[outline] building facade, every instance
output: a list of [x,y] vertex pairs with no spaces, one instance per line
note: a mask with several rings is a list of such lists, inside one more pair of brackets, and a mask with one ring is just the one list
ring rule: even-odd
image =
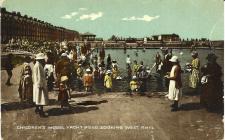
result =
[[158,39],[158,40],[165,41],[180,41],[180,39],[179,35],[175,34],[163,34],[159,36]]
[[1,44],[3,44],[8,43],[10,39],[27,39],[31,41],[61,41],[66,40],[71,41],[76,39],[79,38],[79,32],[63,28],[64,27],[58,27],[46,22],[37,19],[32,17],[28,17],[27,15],[22,16],[19,12],[7,12],[5,8],[1,8]]
[[172,41],[180,41],[181,40],[179,36],[180,35],[174,34],[162,34],[160,35],[155,35],[151,36],[150,40],[157,41],[163,41],[167,42]]
[[95,41],[95,39],[96,35],[88,32],[82,34],[80,34],[82,42],[83,41]]

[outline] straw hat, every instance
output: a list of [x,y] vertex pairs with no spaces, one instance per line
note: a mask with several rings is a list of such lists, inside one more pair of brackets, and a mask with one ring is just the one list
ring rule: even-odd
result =
[[39,53],[37,54],[35,59],[37,60],[41,60],[46,58],[44,54],[45,53]]
[[62,76],[60,80],[61,80],[61,82],[67,81],[68,79],[68,77],[66,76]]
[[173,62],[178,62],[178,57],[176,56],[174,56],[168,61]]

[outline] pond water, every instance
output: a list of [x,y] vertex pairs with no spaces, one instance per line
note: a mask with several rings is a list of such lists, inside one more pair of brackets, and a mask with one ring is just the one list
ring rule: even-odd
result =
[[[157,52],[159,52],[162,57],[161,49],[146,49],[145,52],[141,49],[127,49],[125,53],[123,49],[105,49],[106,58],[105,59],[105,63],[106,61],[107,55],[110,54],[113,61],[115,59],[118,63],[121,76],[126,76],[126,58],[129,54],[132,61],[137,60],[138,64],[141,61],[143,61],[145,66],[149,66],[150,68],[153,66],[154,62],[154,58]],[[163,78],[159,77],[160,76],[155,73],[155,70],[153,70],[152,77],[149,79],[148,84],[148,91],[165,91],[166,89],[163,83]],[[184,67],[187,62],[189,62],[190,63],[192,59],[190,50],[188,49],[173,49],[172,51],[173,55],[174,55],[178,56],[180,63],[181,67]],[[120,81],[114,81],[114,91],[127,91],[129,87],[128,81],[124,80]],[[209,52],[210,54],[211,50],[207,49],[197,49],[198,54],[200,59],[201,65],[202,66],[207,62],[206,58]],[[222,71],[224,71],[224,50],[214,50],[214,52],[218,57],[217,61],[220,66],[222,67]],[[189,73],[183,73],[182,75],[183,87],[184,89],[188,88],[188,79]],[[98,89],[100,88],[99,86],[103,84],[99,83],[99,84],[95,83],[97,87],[94,88]],[[97,54],[97,53],[96,49],[93,53],[93,54]],[[223,76],[221,79],[223,80]],[[182,56],[181,54],[182,51]],[[138,55],[135,54],[137,53]]]

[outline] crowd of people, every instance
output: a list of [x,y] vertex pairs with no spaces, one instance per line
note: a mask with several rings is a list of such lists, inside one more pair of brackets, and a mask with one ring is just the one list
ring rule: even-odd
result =
[[[68,100],[71,98],[71,91],[76,90],[80,91],[84,90],[86,94],[94,92],[93,87],[96,81],[102,81],[105,91],[103,92],[112,92],[113,82],[115,80],[121,80],[125,77],[128,82],[130,95],[135,94],[139,94],[144,95],[148,87],[147,82],[151,75],[154,66],[157,72],[165,79],[165,84],[168,90],[168,94],[167,97],[174,102],[171,106],[171,111],[175,111],[179,110],[179,102],[182,96],[182,69],[180,65],[178,56],[173,55],[171,50],[166,49],[162,51],[162,57],[158,51],[155,57],[155,63],[152,68],[145,66],[143,61],[137,62],[136,60],[132,61],[130,55],[127,55],[126,62],[126,67],[127,73],[126,77],[121,76],[121,75],[117,61],[108,54],[106,59],[104,44],[96,50],[97,54],[94,54],[89,43],[70,45],[65,41],[59,44],[59,47],[45,47],[36,54],[35,58],[25,57],[25,61],[22,67],[19,86],[18,90],[21,101],[22,102],[26,101],[31,103],[35,103],[36,107],[35,112],[39,114],[42,118],[46,116],[42,107],[48,104],[48,92],[57,89],[59,90],[58,101],[60,101],[61,109],[63,110],[65,106],[69,106]],[[220,66],[216,62],[216,54],[209,54],[207,58],[208,63],[201,68],[201,74],[200,71],[200,61],[198,57],[198,53],[196,51],[192,53],[192,62],[186,65],[187,69],[186,70],[190,72],[190,79],[189,86],[194,89],[198,89],[201,88],[201,104],[205,106],[208,109],[221,108],[223,103],[223,84],[220,78],[222,74]],[[10,79],[12,75],[12,66],[8,66],[7,72],[9,76],[9,79],[5,85],[10,85]],[[31,61],[33,61],[34,67],[31,66]]]

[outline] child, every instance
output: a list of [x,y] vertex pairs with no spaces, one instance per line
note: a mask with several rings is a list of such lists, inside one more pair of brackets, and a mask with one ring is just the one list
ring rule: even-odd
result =
[[90,68],[86,69],[86,73],[84,74],[83,81],[86,93],[87,92],[92,92],[93,80],[93,76],[90,69],[88,69]]
[[82,84],[83,70],[81,66],[83,65],[79,64],[77,70],[77,83],[79,91],[83,90],[82,89],[83,84]]
[[132,92],[137,92],[138,90],[139,85],[137,79],[137,77],[135,76],[133,76],[131,81],[130,82],[130,90],[131,90],[130,94],[134,93]]
[[58,101],[60,101],[61,105],[61,110],[63,110],[63,107],[67,105],[69,105],[68,100],[69,96],[68,95],[68,88],[66,82],[67,84],[68,78],[67,76],[62,76],[60,80],[59,92],[58,97]]
[[107,70],[106,74],[104,78],[104,85],[106,89],[107,92],[110,92],[112,88],[112,83],[111,70]]
[[54,86],[53,82],[54,82],[53,70],[54,71],[53,65],[48,63],[49,64],[46,64],[44,68],[46,75],[47,84],[48,88],[48,91],[52,91]]
[[96,66],[93,73],[94,73],[94,78],[95,80],[99,80],[100,78],[100,71],[98,67]]
[[133,70],[133,75],[137,76],[138,71],[139,67],[139,65],[138,65],[136,60],[134,60],[133,68],[132,72]]
[[99,68],[99,78],[102,79],[104,78],[105,72],[104,65],[103,67],[100,63]]
[[112,75],[113,79],[116,79],[118,75],[119,71],[118,73],[118,66],[116,65],[115,64],[112,68]]
[[132,77],[132,70],[130,64],[128,64],[127,67],[127,77],[129,81]]

